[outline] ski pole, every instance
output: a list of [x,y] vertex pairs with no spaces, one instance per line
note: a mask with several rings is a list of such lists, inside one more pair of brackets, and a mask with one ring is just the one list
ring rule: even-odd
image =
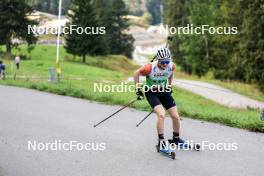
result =
[[150,116],[154,111],[153,109],[149,114],[142,119],[136,126],[137,127]]
[[93,127],[97,127],[97,126],[110,118],[119,112],[126,108],[130,105],[137,101],[139,99],[136,99],[132,101],[123,107],[112,114],[106,118],[94,125]]

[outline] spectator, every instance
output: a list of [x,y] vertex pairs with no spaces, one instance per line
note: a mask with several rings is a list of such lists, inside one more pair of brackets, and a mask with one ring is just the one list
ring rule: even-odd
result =
[[0,60],[0,79],[5,79],[5,67],[4,63]]
[[260,114],[261,121],[262,119],[264,122],[264,109],[263,109]]
[[20,64],[20,62],[21,60],[19,55],[18,54],[15,58],[15,62],[17,70],[19,70]]

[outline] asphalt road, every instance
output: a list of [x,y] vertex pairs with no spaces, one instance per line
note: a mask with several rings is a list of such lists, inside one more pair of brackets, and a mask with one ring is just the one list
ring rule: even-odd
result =
[[200,81],[199,81],[176,79],[173,83],[178,87],[182,88],[202,96],[212,100],[216,102],[225,106],[237,108],[245,108],[249,107],[259,109],[264,109],[264,102],[257,101],[247,97],[234,92],[228,89],[226,89],[216,85]]
[[[148,113],[131,109],[126,109],[116,116],[100,126],[93,128],[94,124],[119,108],[119,106],[109,106],[74,98],[61,96],[20,88],[0,86],[0,175],[6,176],[61,176],[86,176],[131,175],[135,176],[139,175],[154,176],[180,175],[189,176],[193,175],[200,176],[222,176],[224,175],[235,176],[263,175],[264,138],[264,134],[250,132],[243,130],[228,127],[217,124],[188,119],[182,120],[182,130],[183,138],[196,141],[197,142],[208,141],[212,143],[237,143],[238,150],[234,151],[228,151],[210,150],[206,146],[205,150],[199,152],[189,151],[177,151],[176,160],[172,160],[163,156],[156,152],[155,147],[156,142],[155,125],[155,116],[153,115],[148,119],[138,128],[134,126]],[[36,151],[28,150],[28,141],[35,141],[39,143],[52,142],[56,140],[60,140],[64,142],[75,141],[82,143],[105,143],[106,150],[101,151],[96,150],[84,151],[68,151],[42,150]],[[171,128],[170,119],[166,119],[166,137],[171,137]]]

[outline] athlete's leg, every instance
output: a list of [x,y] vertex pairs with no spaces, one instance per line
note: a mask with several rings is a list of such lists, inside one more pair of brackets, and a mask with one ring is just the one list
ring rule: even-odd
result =
[[182,141],[179,136],[180,136],[180,118],[177,109],[176,104],[171,94],[172,93],[167,93],[165,92],[160,100],[162,100],[161,101],[163,105],[168,111],[170,115],[172,120],[173,134],[173,141],[176,143],[182,142]]
[[164,92],[160,99],[160,100],[162,104],[168,111],[172,119],[173,135],[173,137],[179,137],[180,129],[180,120],[176,105],[176,104],[173,97],[172,97],[171,93],[168,92]]
[[161,103],[158,97],[158,94],[150,91],[146,92],[145,91],[145,95],[149,103],[155,112],[156,112],[157,116],[157,131],[159,140],[163,140],[164,138],[164,121],[165,111],[161,104]]
[[180,129],[180,118],[178,113],[177,108],[178,107],[174,106],[170,108],[169,107],[168,111],[172,120],[173,133],[174,137],[179,137]]
[[164,125],[165,115],[165,111],[162,105],[161,104],[156,106],[155,105],[154,110],[157,115],[157,132],[159,136],[164,134]]

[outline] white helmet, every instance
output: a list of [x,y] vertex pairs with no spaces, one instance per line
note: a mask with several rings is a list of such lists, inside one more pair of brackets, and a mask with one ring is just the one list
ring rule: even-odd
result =
[[169,49],[165,47],[166,48],[162,48],[157,51],[156,58],[159,60],[167,59],[171,59],[171,55]]

